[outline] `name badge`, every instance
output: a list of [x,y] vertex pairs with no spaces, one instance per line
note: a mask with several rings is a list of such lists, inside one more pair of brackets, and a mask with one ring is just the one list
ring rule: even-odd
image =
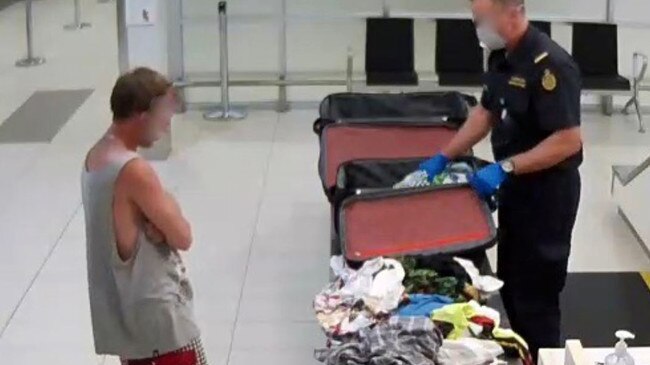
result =
[[526,81],[524,78],[516,76],[512,76],[509,81],[508,84],[512,86],[525,89],[526,87]]

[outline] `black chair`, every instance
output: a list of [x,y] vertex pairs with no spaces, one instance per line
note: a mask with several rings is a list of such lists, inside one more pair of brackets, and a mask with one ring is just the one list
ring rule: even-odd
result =
[[536,28],[550,37],[551,37],[552,33],[551,32],[551,24],[550,22],[540,21],[531,21],[530,24],[534,26]]
[[414,65],[414,26],[413,19],[405,18],[368,18],[366,30],[366,54],[365,67],[368,85],[418,85],[418,77]]
[[575,60],[580,68],[583,80],[582,81],[583,90],[616,91],[625,91],[629,92],[631,89],[630,80],[619,75],[618,70],[618,41],[617,26],[613,24],[577,23],[573,25],[573,42],[572,53]]
[[436,37],[436,72],[441,86],[479,86],[483,84],[484,62],[484,53],[482,48],[480,47],[473,21],[468,19],[436,19],[436,26],[437,30]]

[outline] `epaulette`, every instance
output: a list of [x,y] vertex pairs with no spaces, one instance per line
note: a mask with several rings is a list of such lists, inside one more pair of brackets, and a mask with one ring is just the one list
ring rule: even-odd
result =
[[538,64],[549,56],[549,54],[548,52],[544,52],[535,57],[534,62],[536,64]]

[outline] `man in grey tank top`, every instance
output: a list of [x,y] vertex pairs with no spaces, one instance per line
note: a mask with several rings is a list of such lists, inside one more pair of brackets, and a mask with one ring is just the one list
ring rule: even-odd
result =
[[149,147],[168,131],[176,105],[175,93],[171,83],[159,73],[146,68],[138,68],[121,76],[115,84],[110,102],[114,120],[108,131],[88,153],[82,176],[82,189],[86,227],[89,294],[95,347],[98,354],[119,356],[123,364],[136,365],[205,365],[206,361],[193,311],[193,292],[179,251],[188,251],[192,244],[191,228],[174,197],[166,192],[151,165],[137,154],[138,147]]

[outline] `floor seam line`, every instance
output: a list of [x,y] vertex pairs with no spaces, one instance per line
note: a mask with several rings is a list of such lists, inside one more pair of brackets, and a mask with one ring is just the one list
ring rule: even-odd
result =
[[238,323],[246,282],[248,276],[250,261],[252,255],[254,243],[257,237],[257,231],[261,214],[261,211],[265,198],[269,175],[275,144],[280,122],[280,114],[277,114],[276,123],[270,145],[270,149],[266,164],[264,171],[261,195],[257,206],[257,210],[255,218],[246,260],[244,275],[237,305],[237,310],[231,332],[231,338],[225,365],[230,365],[234,342],[234,336]]
[[83,204],[79,203],[70,217],[54,243],[50,248],[45,258],[30,281],[28,286],[21,296],[5,323],[0,330],[0,339],[1,339],[20,308],[34,285],[36,281],[49,261],[62,240],[63,237]]

